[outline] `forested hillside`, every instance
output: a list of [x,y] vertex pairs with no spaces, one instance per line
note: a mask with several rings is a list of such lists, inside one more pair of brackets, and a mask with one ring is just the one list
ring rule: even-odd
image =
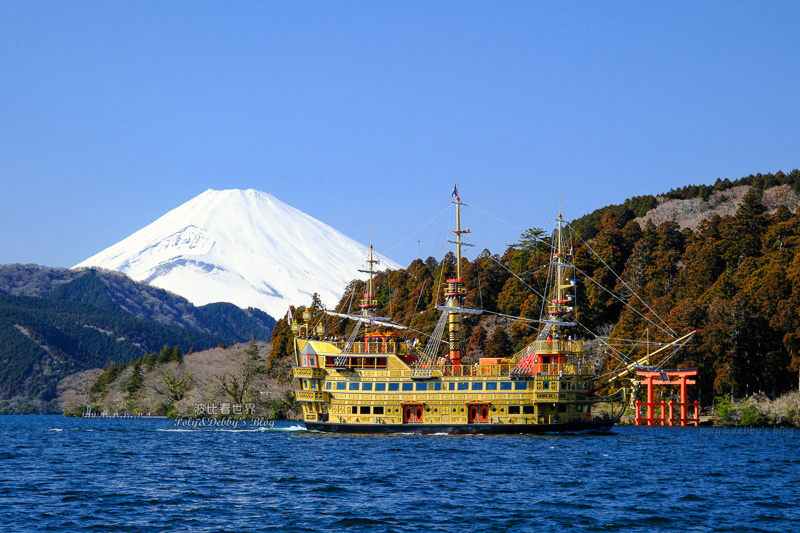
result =
[[217,303],[196,307],[183,298],[149,285],[136,282],[122,274],[98,269],[77,270],[29,265],[2,265],[0,269],[0,412],[26,412],[56,409],[52,402],[58,380],[72,373],[113,363],[125,363],[143,356],[148,351],[157,351],[166,345],[179,347],[183,351],[204,349],[223,344],[235,344],[252,338],[264,342],[269,340],[274,319],[258,309],[243,310],[229,303]]
[[[176,345],[183,351],[205,349],[226,342],[222,337],[175,326],[169,326],[136,318],[129,314],[100,307],[92,304],[70,301],[60,301],[20,296],[0,295],[0,389],[1,411],[22,409],[19,404],[23,399],[32,401],[31,410],[48,410],[47,403],[55,399],[57,382],[67,375],[87,369],[103,367],[109,362],[124,363],[140,358],[148,352],[157,351],[166,345]],[[15,407],[7,402],[16,396],[20,398],[14,402]]]
[[214,303],[197,307],[184,298],[148,284],[134,281],[122,273],[97,268],[69,269],[30,265],[0,265],[0,292],[16,296],[28,296],[58,300],[67,300],[93,304],[106,309],[129,313],[135,317],[168,325],[184,327],[225,337],[229,343],[246,342],[252,337],[263,342],[269,341],[274,319],[261,310],[251,308],[244,310],[228,303]]
[[[676,332],[698,331],[691,343],[667,362],[669,367],[699,366],[702,372],[697,390],[706,406],[718,395],[745,396],[759,391],[774,396],[797,386],[800,355],[800,211],[791,212],[783,205],[769,215],[761,199],[766,185],[800,186],[798,170],[787,175],[782,173],[669,192],[672,196],[701,195],[710,189],[744,184],[751,186],[734,215],[714,216],[700,223],[696,230],[681,229],[675,221],[640,226],[634,219],[650,210],[655,202],[642,197],[590,214],[572,223],[576,267],[581,283],[578,293],[579,335],[598,334],[610,343],[630,346],[632,342],[664,338],[656,313]],[[469,358],[513,353],[536,336],[535,326],[510,317],[539,319],[543,302],[535,293],[543,290],[550,253],[549,238],[541,229],[531,228],[500,256],[485,250],[472,261],[463,260],[462,269],[467,294],[466,305],[496,313],[466,319]],[[455,257],[450,253],[442,260],[414,260],[408,268],[379,274],[375,280],[379,314],[426,333],[431,331],[439,315],[434,306],[444,304],[442,283],[454,273]],[[291,334],[286,319],[280,319],[273,330],[272,360],[289,354]],[[345,335],[353,324],[321,315],[319,302],[311,305],[315,321],[322,321],[331,335]],[[336,310],[355,313],[364,283],[352,282]],[[626,348],[628,356],[642,356],[645,348]],[[612,369],[618,361],[606,358],[604,365]]]

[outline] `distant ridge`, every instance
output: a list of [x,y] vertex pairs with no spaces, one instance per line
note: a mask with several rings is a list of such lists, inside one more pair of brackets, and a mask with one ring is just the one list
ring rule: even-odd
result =
[[[695,230],[700,222],[715,215],[733,215],[740,206],[745,195],[752,186],[746,185],[740,185],[727,189],[713,192],[705,202],[702,198],[682,199],[671,199],[664,196],[657,197],[658,205],[643,216],[633,219],[643,227],[649,219],[657,226],[666,221],[675,221],[682,228],[688,228]],[[788,185],[778,185],[762,191],[762,200],[769,213],[774,213],[780,205],[785,205],[790,211],[794,211],[797,207],[800,196]]]
[[628,222],[634,220],[642,227],[649,220],[656,225],[666,221],[675,222],[682,228],[696,229],[701,221],[717,215],[731,215],[736,212],[748,190],[752,187],[759,191],[762,200],[768,212],[773,213],[782,205],[794,212],[800,200],[800,170],[794,168],[789,174],[779,170],[774,173],[749,175],[736,180],[718,178],[714,184],[689,185],[655,196],[650,194],[629,198],[620,204],[605,206],[572,221],[571,226],[584,238],[592,238],[599,232],[601,219],[610,211],[623,226]]
[[[78,264],[74,268],[94,266],[122,272],[136,280],[146,282],[185,297],[197,306],[215,302],[229,302],[243,308],[252,307],[262,309],[274,317],[283,316],[290,304],[307,305],[316,291],[325,305],[335,306],[350,281],[357,277],[358,269],[365,268],[368,248],[318,220],[282,202],[270,194],[250,189],[213,190],[209,189],[123,240]],[[381,268],[398,269],[399,265],[381,256]]]

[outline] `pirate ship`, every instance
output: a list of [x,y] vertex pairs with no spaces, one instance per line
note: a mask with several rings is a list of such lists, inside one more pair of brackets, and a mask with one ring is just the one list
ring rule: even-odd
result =
[[[456,212],[455,247],[455,277],[446,281],[445,305],[438,308],[442,315],[424,347],[411,338],[405,326],[376,315],[377,305],[373,284],[376,260],[370,243],[369,278],[360,305],[361,315],[325,312],[356,323],[347,339],[323,339],[324,328],[300,321],[293,324],[296,365],[292,369],[299,386],[294,395],[302,405],[304,421],[309,430],[350,433],[528,433],[597,430],[608,430],[620,419],[628,403],[632,382],[626,378],[646,360],[633,361],[608,379],[600,379],[598,366],[584,361],[584,342],[575,332],[576,286],[580,281],[575,277],[571,247],[565,246],[562,214],[557,217],[550,263],[552,284],[536,340],[519,351],[500,358],[481,358],[476,364],[462,364],[464,349],[462,319],[467,314],[481,314],[481,310],[464,307],[466,295],[461,274],[462,236],[471,230],[461,228],[461,200],[454,190]],[[600,402],[608,402],[612,409],[601,417],[593,408]],[[610,385],[617,389],[603,396],[597,391]],[[678,346],[687,336],[669,345]]]

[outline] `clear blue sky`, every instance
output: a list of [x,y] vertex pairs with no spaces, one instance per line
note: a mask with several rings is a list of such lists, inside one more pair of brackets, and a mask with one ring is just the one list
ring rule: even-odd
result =
[[542,227],[557,214],[559,194],[568,220],[635,195],[660,193],[676,187],[800,167],[800,2],[274,2],[52,2],[0,0],[0,262],[71,266],[123,238],[208,188],[255,188],[269,193],[365,243],[373,226],[376,246],[404,265],[420,255],[443,254],[432,243],[406,238],[447,206],[454,181],[459,178],[462,197],[474,208],[465,212],[465,224],[472,227],[477,248],[499,253],[527,227]]

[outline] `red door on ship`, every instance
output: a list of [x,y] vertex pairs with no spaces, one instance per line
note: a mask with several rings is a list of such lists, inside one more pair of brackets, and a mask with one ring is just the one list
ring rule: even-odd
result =
[[423,422],[423,414],[424,410],[422,405],[404,405],[403,408],[403,423],[419,423]]
[[488,404],[470,404],[468,407],[468,423],[476,423],[489,422],[489,408]]

